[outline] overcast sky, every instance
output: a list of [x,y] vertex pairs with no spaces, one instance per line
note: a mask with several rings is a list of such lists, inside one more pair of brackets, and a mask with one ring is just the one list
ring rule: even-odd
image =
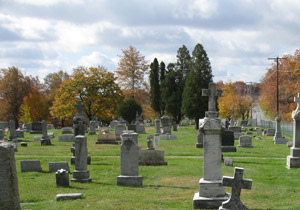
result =
[[204,47],[210,59],[215,82],[222,80],[226,82],[229,78],[233,81],[259,82],[272,62],[267,58],[281,56],[286,53],[293,54],[296,49],[300,48],[300,1],[292,0],[150,0],[0,0],[0,68],[5,68],[13,65],[19,67],[24,73],[39,76],[41,80],[49,73],[64,70],[71,73],[73,68],[82,65],[87,67],[101,65],[112,71],[116,69],[121,51],[131,45],[137,48],[146,58],[150,63],[155,58],[166,63],[175,62],[178,48],[184,45],[192,52],[195,45],[200,42]]

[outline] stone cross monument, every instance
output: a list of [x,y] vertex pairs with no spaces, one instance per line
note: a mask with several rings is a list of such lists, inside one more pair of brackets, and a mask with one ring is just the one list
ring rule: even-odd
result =
[[294,98],[294,101],[297,102],[297,106],[296,110],[292,112],[292,117],[294,120],[293,127],[293,145],[290,150],[290,154],[291,155],[287,156],[287,167],[288,169],[293,168],[300,168],[300,106],[300,92],[299,94],[298,92],[297,97]]
[[205,114],[205,118],[199,129],[199,132],[203,133],[203,146],[204,150],[203,159],[203,178],[200,179],[199,184],[199,192],[195,193],[193,200],[193,205],[194,209],[211,209],[218,208],[225,201],[229,199],[229,194],[225,193],[224,185],[222,187],[221,160],[221,134],[224,129],[218,116],[219,114],[216,110],[216,97],[220,95],[220,91],[217,91],[214,83],[209,83],[209,90],[203,90],[203,95],[209,96],[209,110]]
[[222,203],[222,206],[219,207],[219,210],[228,210],[235,209],[242,210],[246,210],[246,206],[241,202],[240,197],[241,189],[251,189],[252,187],[252,180],[250,179],[243,179],[243,173],[244,169],[242,168],[236,167],[235,166],[234,177],[223,176],[223,181],[222,179],[223,186],[227,186],[232,187],[232,193],[230,199]]
[[[74,136],[76,137],[78,135],[85,135],[86,123],[86,121],[82,111],[84,107],[84,103],[83,105],[80,99],[76,101],[78,102],[74,106],[77,110],[77,114],[75,115],[73,119],[74,131]],[[79,121],[83,121],[82,122],[84,126],[85,127],[82,127],[78,126],[79,122]]]

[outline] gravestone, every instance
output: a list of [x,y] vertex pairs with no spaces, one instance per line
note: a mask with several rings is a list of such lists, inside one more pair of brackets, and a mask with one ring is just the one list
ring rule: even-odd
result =
[[248,125],[248,121],[246,120],[242,120],[240,123],[241,126],[246,127]]
[[203,134],[204,136],[203,146],[204,150],[203,155],[203,178],[200,179],[199,184],[199,192],[195,193],[193,200],[193,208],[196,209],[218,208],[222,203],[224,201],[228,200],[229,196],[222,185],[221,162],[221,135],[224,129],[221,125],[219,114],[216,110],[216,98],[221,95],[221,92],[217,90],[214,83],[209,83],[209,89],[202,89],[202,96],[208,96],[209,98],[208,111],[205,112],[205,117],[204,122],[199,129]]
[[55,129],[54,125],[52,124],[47,124],[47,129],[52,130],[50,129]]
[[4,130],[2,129],[0,129],[0,140],[4,139]]
[[81,193],[67,193],[63,194],[58,194],[56,195],[56,199],[57,201],[70,200],[80,199],[83,198],[83,194]]
[[91,135],[95,135],[96,133],[96,123],[93,119],[91,122],[90,120],[90,127],[89,134]]
[[156,130],[155,134],[161,134],[160,127],[160,119],[156,118],[158,119],[155,119],[155,126]]
[[271,128],[268,128],[267,130],[267,134],[265,135],[270,136],[274,136],[275,134],[275,129]]
[[21,172],[41,172],[42,170],[40,160],[20,160],[20,164]]
[[261,130],[257,130],[256,133],[258,135],[262,135],[263,131]]
[[203,133],[202,133],[198,131],[197,138],[196,148],[203,148]]
[[99,127],[99,133],[102,134],[104,133],[101,133],[105,131],[107,133],[110,131],[109,127],[105,127],[101,126],[103,127]]
[[24,129],[25,132],[30,132],[31,129],[32,131],[32,123],[26,123]]
[[136,124],[135,122],[136,126],[136,132],[141,134],[145,134],[145,127],[142,125],[140,125],[139,116],[137,111],[136,116]]
[[63,161],[59,162],[48,162],[49,172],[55,172],[60,169],[64,169],[65,170],[70,171],[68,163],[69,162]]
[[69,187],[69,171],[64,169],[60,169],[56,171],[56,183],[57,187]]
[[75,140],[74,135],[61,135],[59,136],[58,137],[58,141],[61,142],[74,142],[74,138]]
[[109,126],[113,131],[115,129],[115,125],[116,127],[120,122],[118,120],[114,120],[112,121],[111,121]]
[[9,122],[9,126],[10,132],[9,140],[12,141],[14,148],[15,152],[17,152],[18,151],[17,146],[18,141],[16,132],[15,127],[15,122],[14,120],[10,120]]
[[233,164],[233,159],[231,158],[225,158],[224,161],[224,165],[227,166],[231,166],[232,168]]
[[24,130],[17,130],[15,131],[16,133],[17,138],[24,138]]
[[239,139],[239,143],[238,147],[247,147],[251,148],[253,147],[252,144],[252,137],[250,136],[240,136]]
[[237,126],[229,126],[228,130],[234,132],[234,139],[239,139],[239,137],[243,135],[241,127]]
[[135,133],[137,131],[137,127],[136,124],[129,124],[128,126],[128,130],[133,130]]
[[299,106],[300,100],[300,92],[299,94],[298,92],[297,97],[294,98],[294,102],[298,102],[297,103],[296,111],[295,109],[292,113],[292,117],[294,121],[293,126],[293,144],[291,148],[290,149],[290,154],[291,155],[287,156],[287,167],[288,169],[295,168],[300,168],[300,110]]
[[129,138],[133,140],[131,141],[134,141],[135,144],[138,145],[138,136],[139,134],[135,132],[131,131],[123,131],[122,135],[121,136],[122,141],[124,138],[127,139]]
[[234,137],[234,133],[232,131],[226,130],[222,132],[221,136],[221,140],[222,144],[221,143],[222,152],[236,152],[236,147],[234,145],[235,142]]
[[246,131],[247,136],[248,135],[252,135],[253,133],[253,131]]
[[1,121],[0,124],[0,129],[3,129],[4,130],[9,127],[8,122],[5,122]]
[[9,143],[3,142],[4,143],[0,143],[0,209],[7,210],[13,209],[14,210],[20,210],[20,203],[18,186],[18,182],[16,166],[15,162],[14,147],[13,145]]
[[123,124],[117,124],[119,125],[115,126],[115,132],[116,140],[120,140],[121,139],[120,136],[123,132],[124,131],[126,130],[126,126]]
[[73,127],[64,127],[61,129],[63,135],[64,134],[72,134],[73,133],[72,128]]
[[167,165],[167,163],[164,159],[164,151],[156,150],[154,149],[153,142],[154,136],[150,135],[148,135],[147,138],[147,150],[140,150],[139,155],[139,165],[150,166],[154,166]]
[[[75,138],[75,169],[73,172],[73,177],[71,180],[71,181],[75,182],[79,182],[83,183],[86,182],[90,182],[92,181],[91,177],[90,179],[89,170],[87,170],[87,139],[85,136],[81,135],[77,135]],[[80,126],[84,126],[81,121],[79,125]]]
[[162,134],[171,134],[171,129],[170,125],[171,127],[171,122],[170,118],[166,115],[165,115],[161,118]]
[[243,168],[235,167],[234,173],[234,177],[223,176],[222,182],[223,186],[227,186],[232,188],[232,191],[230,199],[222,203],[222,204],[219,208],[219,210],[247,210],[246,206],[242,203],[240,199],[241,189],[251,189],[252,187],[252,180],[250,179],[243,179],[243,173],[244,169]]
[[159,136],[160,140],[177,140],[178,139],[176,135],[172,135],[168,133],[164,134],[162,134]]
[[21,142],[21,147],[27,147],[27,142]]
[[276,130],[274,138],[274,144],[287,144],[288,140],[284,137],[282,136],[281,132],[280,128],[281,130],[281,120],[279,112],[277,113],[276,122]]
[[40,122],[32,122],[31,125],[31,130],[29,131],[31,135],[32,134],[42,134],[42,123]]
[[97,139],[96,144],[119,144],[120,140],[116,140],[116,135],[110,134],[99,134]]
[[178,124],[174,123],[173,126],[173,131],[178,131]]
[[49,137],[48,136],[47,129],[47,125],[45,120],[43,120],[42,123],[42,134],[41,145],[51,145],[51,141]]
[[123,141],[121,147],[121,153],[120,157],[121,165],[121,175],[117,177],[117,185],[134,186],[141,186],[142,184],[142,176],[139,176],[139,164],[138,166],[139,158],[139,154],[140,148],[134,141],[132,136],[126,135],[128,136],[122,136]]

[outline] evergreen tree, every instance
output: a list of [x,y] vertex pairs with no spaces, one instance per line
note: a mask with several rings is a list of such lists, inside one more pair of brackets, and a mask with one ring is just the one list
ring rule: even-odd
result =
[[190,69],[190,65],[191,57],[188,50],[184,44],[182,47],[178,49],[177,54],[177,59],[176,68],[181,71],[183,75],[183,79],[185,80],[188,73]]
[[150,102],[152,109],[156,112],[160,113],[161,107],[160,108],[161,95],[160,90],[159,71],[159,66],[157,58],[156,57],[152,63],[151,62],[150,69],[150,78],[149,76],[150,84]]
[[[162,61],[161,60],[160,67],[160,79],[159,77],[160,83],[160,91],[161,93],[163,89],[162,86],[164,79],[165,81],[166,73],[166,67],[164,62]],[[163,101],[161,96],[160,101],[160,115],[162,116],[165,110],[165,106],[164,99]]]
[[181,108],[182,100],[183,80],[182,75],[180,71],[175,71],[172,69],[170,69],[162,85],[163,87],[162,91],[162,95],[163,103],[164,101],[166,107],[165,108],[168,113],[172,114],[173,118],[173,120],[177,123],[179,123],[182,117]]
[[213,78],[210,62],[205,50],[201,44],[197,44],[192,52],[192,56],[190,66],[190,70],[187,76],[184,91],[183,90],[182,112],[188,117],[195,120],[197,130],[198,128],[198,120],[204,117],[205,113],[208,109],[208,97],[202,97],[202,89],[207,89],[210,82],[212,82],[212,76]]
[[139,116],[142,112],[142,108],[141,104],[140,104],[133,99],[131,98],[129,99],[128,99],[121,104],[119,105],[118,110],[118,115],[120,116],[130,124],[131,123],[136,119],[136,112],[138,112]]

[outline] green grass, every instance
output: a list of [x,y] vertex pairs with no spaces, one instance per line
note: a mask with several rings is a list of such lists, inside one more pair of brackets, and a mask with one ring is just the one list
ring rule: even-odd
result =
[[[198,181],[202,176],[203,150],[195,147],[197,133],[192,126],[180,127],[178,132],[172,132],[179,137],[176,141],[161,140],[158,150],[164,150],[168,166],[142,166],[138,169],[143,177],[143,187],[125,187],[116,185],[116,178],[120,173],[120,145],[107,145],[95,144],[97,135],[88,135],[88,151],[92,158],[92,164],[87,166],[93,183],[76,183],[70,182],[70,188],[56,188],[55,173],[48,173],[48,161],[68,161],[72,172],[75,167],[70,165],[70,153],[71,142],[57,142],[57,136],[61,134],[59,130],[52,130],[56,138],[52,140],[53,146],[40,146],[40,142],[32,140],[34,135],[26,133],[25,138],[19,140],[28,142],[28,147],[19,147],[16,154],[20,199],[23,204],[21,209],[103,209],[107,210],[128,209],[192,209],[192,200],[194,195],[199,189]],[[253,179],[253,186],[251,190],[242,190],[241,199],[249,209],[297,209],[300,205],[300,169],[286,170],[286,157],[290,152],[286,145],[274,145],[271,137],[262,137],[261,141],[253,138],[253,148],[243,148],[237,147],[237,153],[224,153],[224,157],[233,157],[235,167],[244,167],[244,178]],[[33,172],[21,173],[19,159],[37,159],[41,160],[43,172],[39,173]],[[70,193],[83,192],[84,198],[79,200],[55,202],[55,195],[59,193]],[[147,134],[139,135],[139,144],[142,149],[146,149],[146,136],[155,132],[154,126],[146,129]],[[234,168],[222,166],[222,175],[233,176]],[[229,193],[232,189],[225,187]],[[235,141],[236,146],[239,141]]]

